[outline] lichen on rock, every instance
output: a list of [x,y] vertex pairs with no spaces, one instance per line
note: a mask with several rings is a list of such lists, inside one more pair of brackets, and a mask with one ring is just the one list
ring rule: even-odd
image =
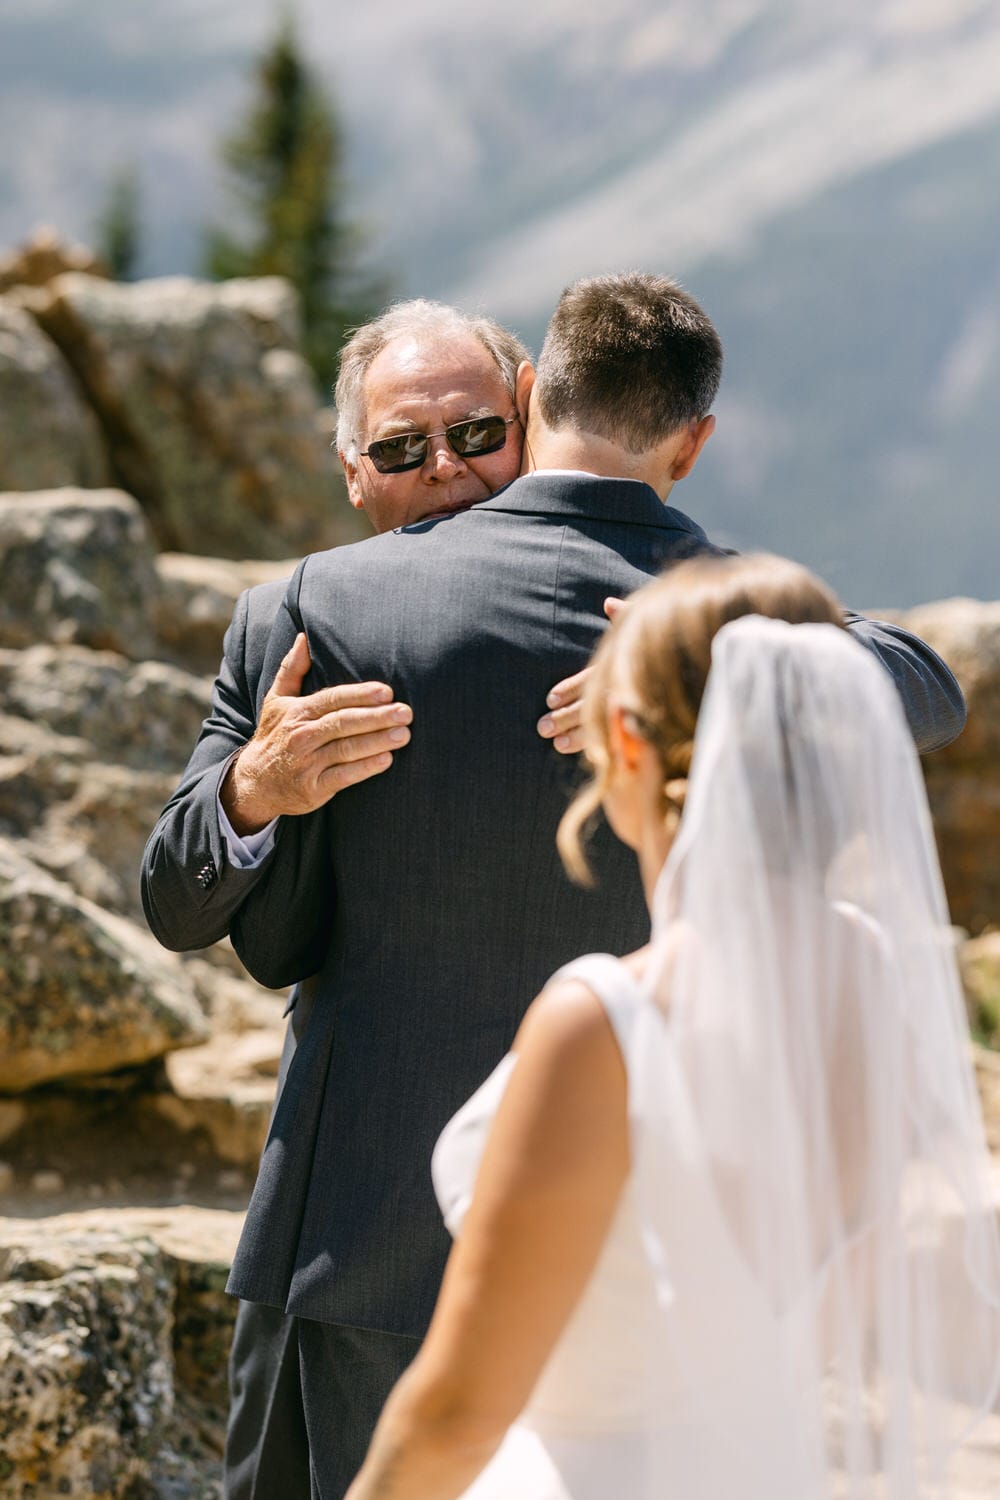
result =
[[56,1078],[108,1071],[148,1061],[175,1048],[204,1041],[208,1029],[181,966],[131,923],[88,902],[38,868],[9,840],[0,839],[0,1090],[16,1093]]
[[66,1494],[97,1500],[125,1500],[149,1471],[173,1408],[172,1291],[168,1260],[150,1239],[113,1233],[39,1234],[30,1238],[0,1231],[0,1475],[6,1500],[27,1500]]

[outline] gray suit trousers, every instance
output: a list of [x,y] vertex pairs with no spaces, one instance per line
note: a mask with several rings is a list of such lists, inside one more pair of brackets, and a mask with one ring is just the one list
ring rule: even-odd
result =
[[324,1324],[292,1316],[263,1305],[240,1302],[230,1361],[231,1407],[226,1446],[224,1490],[226,1500],[341,1500],[363,1461],[373,1429],[388,1394],[417,1351],[420,1341],[405,1336]]

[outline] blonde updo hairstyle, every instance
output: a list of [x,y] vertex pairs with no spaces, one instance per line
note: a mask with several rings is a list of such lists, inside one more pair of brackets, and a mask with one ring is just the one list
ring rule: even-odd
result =
[[661,814],[673,835],[683,808],[698,715],[710,669],[713,638],[724,624],[752,613],[793,623],[827,623],[843,626],[843,607],[830,589],[803,566],[776,555],[758,554],[743,557],[703,556],[678,563],[633,595],[626,608],[606,632],[595,653],[582,707],[586,759],[593,774],[577,793],[561,821],[556,841],[567,873],[581,885],[594,884],[583,845],[614,775],[607,709],[611,696],[633,713],[636,731],[658,751],[663,779]]

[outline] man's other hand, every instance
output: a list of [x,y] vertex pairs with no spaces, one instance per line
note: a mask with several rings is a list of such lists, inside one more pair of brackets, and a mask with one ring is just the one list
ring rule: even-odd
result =
[[393,753],[410,741],[411,708],[394,700],[389,685],[376,682],[328,687],[302,697],[302,685],[311,663],[305,634],[300,633],[283,661],[263,703],[257,732],[232,762],[221,789],[221,803],[237,835],[243,836],[261,830],[277,816],[306,814],[323,805],[342,789],[385,771],[392,762]]
[[[556,684],[547,696],[547,705],[550,711],[537,722],[538,733],[544,738],[553,740],[554,747],[561,755],[579,752],[583,747],[583,734],[581,722],[583,692],[591,670],[588,667]],[[614,620],[627,605],[627,600],[609,596],[604,602],[604,611],[609,620]]]

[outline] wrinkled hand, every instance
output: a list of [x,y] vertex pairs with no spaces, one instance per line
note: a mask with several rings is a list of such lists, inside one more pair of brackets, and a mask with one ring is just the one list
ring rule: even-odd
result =
[[393,754],[410,740],[411,708],[394,700],[390,686],[376,682],[335,686],[301,697],[302,684],[311,664],[305,635],[300,633],[280,666],[274,682],[263,703],[258,729],[230,766],[221,790],[221,801],[228,818],[239,836],[261,830],[276,816],[306,814],[323,805],[344,788],[385,771],[392,762]]
[[[556,750],[562,754],[573,754],[583,749],[583,735],[581,721],[583,692],[591,669],[588,667],[556,684],[548,694],[546,702],[550,711],[537,722],[538,733],[544,738],[552,739]],[[614,620],[626,607],[628,601],[609,596],[604,602],[604,611],[609,620]]]

